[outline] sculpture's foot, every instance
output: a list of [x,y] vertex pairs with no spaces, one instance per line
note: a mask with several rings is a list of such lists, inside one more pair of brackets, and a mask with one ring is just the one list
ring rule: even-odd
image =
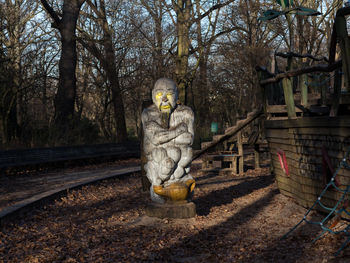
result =
[[181,201],[179,202],[168,202],[164,204],[154,203],[150,203],[146,208],[146,215],[151,217],[166,218],[179,218],[177,219],[191,218],[196,216],[196,207],[194,203],[192,202]]

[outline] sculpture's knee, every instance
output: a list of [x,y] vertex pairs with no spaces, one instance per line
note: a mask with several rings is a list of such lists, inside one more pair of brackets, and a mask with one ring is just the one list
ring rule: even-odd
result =
[[171,173],[173,170],[175,165],[174,161],[170,158],[164,158],[160,164],[160,176],[162,180],[165,180],[169,178]]
[[161,184],[161,181],[159,177],[158,179],[156,163],[152,162],[154,161],[150,161],[145,164],[144,169],[145,169],[147,178],[149,179],[152,184],[157,185]]
[[167,149],[167,153],[168,157],[169,157],[176,163],[178,163],[180,159],[181,155],[181,151],[179,147],[171,146],[170,145]]
[[161,161],[167,157],[167,152],[164,148],[160,147],[156,148],[155,147],[152,151],[152,158],[155,162],[160,163],[161,163]]
[[181,158],[178,164],[178,166],[185,167],[187,166],[191,163],[193,154],[192,153],[192,148],[190,147],[183,147],[181,150]]
[[176,170],[175,170],[173,175],[174,177],[174,179],[179,179],[183,176],[185,172],[183,167],[179,166],[178,166]]

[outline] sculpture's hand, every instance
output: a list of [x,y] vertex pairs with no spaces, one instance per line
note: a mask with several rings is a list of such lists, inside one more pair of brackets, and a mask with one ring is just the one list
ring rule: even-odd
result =
[[191,133],[187,132],[184,132],[175,139],[175,142],[180,145],[191,145],[193,141],[193,137]]

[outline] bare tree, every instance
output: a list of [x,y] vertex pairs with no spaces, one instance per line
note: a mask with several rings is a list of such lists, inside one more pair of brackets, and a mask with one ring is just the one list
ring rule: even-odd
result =
[[59,65],[59,80],[57,93],[55,99],[55,116],[54,121],[59,137],[65,136],[67,131],[67,125],[73,125],[74,109],[76,93],[76,77],[75,73],[77,60],[76,41],[76,27],[81,7],[85,0],[65,0],[61,11],[55,11],[51,5],[45,0],[41,0],[42,5],[53,20],[52,27],[56,28],[59,30],[61,38],[61,55]]
[[[25,112],[22,107],[24,103],[23,97],[26,93],[26,88],[24,72],[25,67],[24,63],[30,57],[30,53],[33,52],[32,44],[38,40],[37,27],[29,24],[38,11],[38,6],[35,1],[23,0],[19,0],[13,1],[7,0],[0,3],[0,41],[3,59],[2,68],[7,74],[0,76],[3,78],[1,88],[0,107],[1,111],[0,118],[0,135],[4,144],[8,143],[14,139],[18,139],[21,135],[21,129],[23,125],[23,112]],[[30,62],[26,64],[30,65]]]
[[[102,67],[106,73],[107,78],[111,86],[112,96],[112,101],[114,108],[114,114],[116,123],[117,135],[117,141],[123,141],[127,140],[127,134],[125,118],[125,112],[119,77],[120,63],[129,48],[125,47],[121,49],[120,56],[117,61],[113,34],[115,33],[113,26],[109,25],[107,14],[105,1],[103,0],[96,1],[93,3],[89,0],[86,1],[92,11],[92,15],[86,15],[91,19],[100,27],[103,35],[100,41],[96,41],[95,37],[90,35],[85,31],[81,29],[80,32],[80,36],[79,40],[81,44],[93,54],[100,62]],[[101,49],[97,44],[97,42],[101,43]]]

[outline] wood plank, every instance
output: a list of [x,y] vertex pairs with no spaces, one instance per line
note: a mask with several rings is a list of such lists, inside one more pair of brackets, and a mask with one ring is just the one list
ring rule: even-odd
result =
[[236,159],[238,155],[206,155],[203,159],[207,161],[219,161],[230,162],[234,159]]
[[291,136],[288,131],[288,129],[266,129],[265,132],[265,136],[268,138],[272,138],[270,137],[277,138],[282,138],[289,139]]
[[290,120],[267,120],[264,124],[266,129],[292,128],[305,127],[326,127],[330,128],[335,127],[350,127],[350,118],[346,116],[332,117],[324,116],[322,117],[306,117],[298,119]]
[[323,185],[315,185],[317,184],[312,185],[300,184],[300,183],[285,177],[280,176],[276,176],[276,179],[281,183],[288,185],[301,193],[306,193],[318,196],[322,191],[323,191],[324,187]]
[[[266,109],[267,113],[273,113],[271,114],[282,113],[287,113],[287,105],[267,105]],[[304,112],[303,111],[297,107],[295,107],[295,112],[300,113]]]
[[340,127],[336,128],[324,127],[308,127],[304,128],[291,128],[289,129],[289,133],[294,135],[298,135],[302,134],[307,135],[318,135],[335,136],[348,137],[350,134],[350,127]]
[[[278,184],[279,187],[294,194],[299,198],[309,201],[316,200],[320,195],[323,189],[318,189],[310,190],[310,192],[305,192],[300,188],[295,188],[290,184],[285,184],[284,182],[280,181]],[[329,188],[324,194],[321,199],[324,204],[333,207],[338,200],[340,199],[343,194],[342,192],[337,191],[333,188]],[[345,195],[349,197],[349,194]],[[307,189],[309,188],[305,188],[303,189]]]
[[297,200],[300,199],[310,202],[312,202],[316,201],[318,196],[313,194],[302,192],[288,184],[284,184],[283,182],[279,182],[278,185],[279,188],[289,192],[293,194],[293,197],[297,199]]
[[[291,158],[287,155],[286,154],[288,164],[289,164],[295,168],[296,169],[308,169],[308,168],[313,171],[317,171],[316,170],[311,168],[316,167],[322,167],[322,157],[317,158],[319,159],[314,159],[314,161],[313,162],[309,162],[305,161],[301,158],[299,159],[295,159]],[[339,165],[341,161],[341,159],[331,159],[331,163],[335,169],[340,166]],[[272,154],[271,159],[273,161],[279,162],[279,160],[277,154]],[[347,170],[345,169],[340,169],[345,171]]]
[[291,138],[276,138],[272,137],[268,138],[268,140],[270,143],[278,144],[289,145],[293,145],[295,141]]
[[[306,169],[295,167],[293,163],[287,161],[290,172],[290,176],[286,176],[281,168],[278,160],[273,159],[272,161],[274,165],[274,172],[276,175],[285,177],[289,178],[290,177],[292,181],[293,180],[301,184],[311,185],[316,184],[320,184],[320,187],[324,185],[323,181],[323,177],[322,166],[317,166],[320,168],[318,169]],[[339,169],[337,175],[338,180],[340,184],[341,185],[349,185],[350,183],[350,170],[344,169]]]
[[[286,154],[295,154],[294,158],[298,160],[300,157],[300,155],[322,156],[322,150],[319,148],[311,147],[299,146],[287,145],[271,143],[269,144],[270,148],[270,151],[274,153],[278,153],[278,150],[283,150]],[[328,151],[328,153],[329,157],[334,158],[340,159],[344,157],[345,156],[345,152],[344,151],[332,150],[332,149]]]
[[325,147],[327,151],[331,150],[336,151],[346,152],[350,147],[350,144],[345,144],[340,142],[336,142],[327,140],[310,140],[302,139],[304,140],[295,139],[297,140],[291,139],[286,140],[288,139],[269,138],[270,143],[271,145],[269,146],[273,147],[279,144],[282,145],[290,145],[300,147],[305,147],[321,149]]
[[350,138],[345,137],[341,136],[320,135],[310,134],[294,134],[293,139],[298,140],[316,140],[333,142],[342,143],[342,144],[346,143],[350,144]]

